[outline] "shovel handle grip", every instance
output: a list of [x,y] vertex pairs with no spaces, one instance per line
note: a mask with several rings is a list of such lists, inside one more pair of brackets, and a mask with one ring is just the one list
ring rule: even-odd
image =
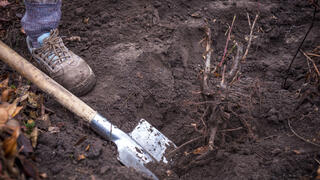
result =
[[24,58],[22,57],[12,49],[5,44],[0,40],[0,59],[22,75],[24,77],[29,80],[42,90],[48,94],[53,97],[62,105],[66,108],[85,120],[89,122],[94,118],[97,112],[90,107],[85,103],[77,97],[63,87],[44,73],[34,66]]

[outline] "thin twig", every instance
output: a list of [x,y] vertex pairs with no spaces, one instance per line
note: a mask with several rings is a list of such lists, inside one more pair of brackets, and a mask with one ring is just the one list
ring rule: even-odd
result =
[[231,129],[220,130],[219,132],[229,132],[241,130],[243,129],[243,127],[240,127]]
[[221,81],[220,86],[222,89],[226,89],[227,87],[225,81],[225,77],[226,65],[224,65],[222,76],[222,80]]
[[315,70],[317,73],[320,78],[320,74],[319,70],[316,65],[313,59],[310,58],[304,51],[300,50],[307,59],[312,62],[313,66],[314,66]]
[[181,145],[167,154],[168,157],[170,157],[175,153],[187,145],[196,141],[204,137],[205,136],[201,136],[197,137],[186,142]]
[[228,47],[228,43],[229,43],[232,30],[236,17],[236,15],[234,15],[232,23],[229,29],[229,31],[225,47],[223,56],[221,61],[219,65],[219,67],[221,67],[224,61],[227,51]]
[[[250,35],[248,43],[247,48],[242,58],[242,61],[246,61],[245,60],[248,54],[248,52],[250,48],[253,36],[253,31],[257,20],[259,16],[257,13],[253,22],[252,26],[250,25],[251,23],[250,24],[250,19],[247,21],[249,21],[250,31]],[[249,16],[247,17],[249,18]]]
[[207,130],[207,126],[205,122],[204,123],[204,118],[207,114],[208,110],[209,110],[210,106],[207,106],[207,107],[204,112],[202,116],[201,117],[201,121],[204,126],[205,130],[204,132],[208,131]]
[[306,57],[306,59],[308,67],[309,73],[311,76],[312,73],[309,61]]
[[320,55],[319,54],[311,53],[305,53],[309,56],[311,56],[320,57]]
[[251,29],[251,22],[249,13],[247,11],[247,17],[249,26]]
[[288,121],[288,125],[292,133],[297,137],[302,140],[315,146],[320,147],[320,145],[309,140],[301,136],[294,131],[291,125],[291,123],[289,119]]

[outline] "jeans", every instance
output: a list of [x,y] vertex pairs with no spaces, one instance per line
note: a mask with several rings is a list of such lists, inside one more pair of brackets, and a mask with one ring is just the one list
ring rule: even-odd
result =
[[21,21],[22,26],[24,29],[27,35],[31,40],[31,41],[34,47],[39,46],[37,40],[37,38],[44,33],[51,32],[49,31],[58,27],[61,16],[61,8],[62,0],[24,0],[26,10],[24,15]]

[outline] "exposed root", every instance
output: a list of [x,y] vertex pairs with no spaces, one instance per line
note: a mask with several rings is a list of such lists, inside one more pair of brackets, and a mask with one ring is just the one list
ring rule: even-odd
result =
[[253,22],[252,27],[251,24],[249,15],[247,12],[248,21],[250,29],[250,34],[248,44],[245,52],[242,58],[242,60],[243,62],[246,58],[248,54],[248,52],[250,48],[253,36],[253,31],[257,20],[259,16],[257,13]]
[[312,62],[314,68],[318,76],[319,77],[320,77],[320,73],[318,68],[315,63],[313,59],[308,56],[304,51],[300,50],[307,59],[308,60],[311,62]]

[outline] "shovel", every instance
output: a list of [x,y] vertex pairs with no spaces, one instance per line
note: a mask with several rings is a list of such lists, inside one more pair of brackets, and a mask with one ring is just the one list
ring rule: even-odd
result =
[[166,149],[171,148],[176,148],[175,144],[145,120],[141,119],[139,123],[131,133],[127,134],[118,128],[101,115],[78,98],[30,63],[1,41],[0,42],[0,59],[17,71],[24,77],[32,82],[45,92],[56,99],[61,104],[66,108],[85,120],[89,123],[93,130],[103,137],[115,143],[118,151],[118,160],[127,167],[131,167],[145,174],[154,179],[158,179],[153,172],[150,171],[145,165],[152,162],[158,162],[169,163],[165,156]]

